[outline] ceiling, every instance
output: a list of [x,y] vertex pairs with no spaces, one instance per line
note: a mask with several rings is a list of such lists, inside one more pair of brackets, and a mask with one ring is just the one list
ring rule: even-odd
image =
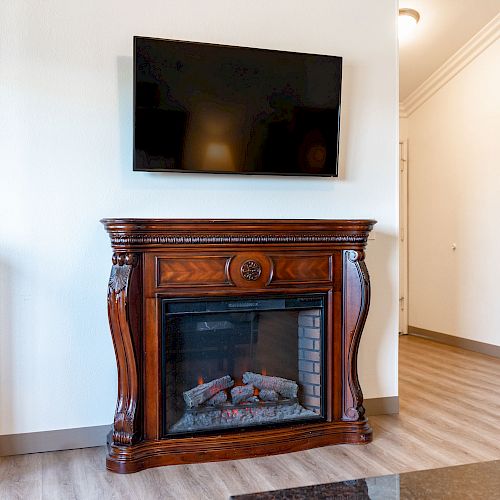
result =
[[420,19],[413,37],[400,42],[400,101],[402,101],[482,28],[500,12],[500,0],[400,0],[399,4],[400,8],[411,8],[417,10],[420,14]]

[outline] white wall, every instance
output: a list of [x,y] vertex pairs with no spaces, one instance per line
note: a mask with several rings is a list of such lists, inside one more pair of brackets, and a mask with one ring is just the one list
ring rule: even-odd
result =
[[[116,391],[116,365],[106,317],[106,290],[111,254],[108,238],[98,220],[103,217],[167,217],[378,218],[376,241],[370,242],[367,261],[373,280],[373,303],[360,353],[361,379],[367,398],[397,395],[397,368],[397,46],[395,28],[396,0],[319,0],[313,3],[300,0],[213,0],[209,2],[161,0],[126,1],[4,0],[0,17],[2,42],[0,107],[2,111],[0,225],[1,320],[0,371],[0,434],[5,434],[107,424],[113,419]],[[132,111],[132,35],[140,35],[339,55],[344,56],[344,71],[340,179],[273,178],[134,173],[131,164]]]
[[[410,325],[417,327],[496,345],[500,345],[500,312],[498,290],[500,271],[497,261],[500,250],[500,233],[498,229],[498,216],[500,212],[500,69],[500,40],[483,52],[409,117],[410,227]],[[456,250],[452,251],[452,244],[456,244]]]

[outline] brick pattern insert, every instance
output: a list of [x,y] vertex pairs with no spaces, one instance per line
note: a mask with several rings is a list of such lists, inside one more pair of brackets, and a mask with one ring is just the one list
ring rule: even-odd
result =
[[301,403],[304,407],[313,411],[319,414],[321,410],[321,309],[312,309],[300,311],[298,317],[298,362],[299,368],[298,372],[299,384],[301,392]]

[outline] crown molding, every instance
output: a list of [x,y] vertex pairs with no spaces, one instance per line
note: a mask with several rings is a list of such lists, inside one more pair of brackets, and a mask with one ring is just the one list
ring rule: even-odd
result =
[[[500,37],[500,14],[498,14],[452,56],[448,60],[405,99],[400,104],[400,117],[407,117],[410,115],[423,104],[456,75],[494,42]],[[402,114],[402,109],[405,114]]]

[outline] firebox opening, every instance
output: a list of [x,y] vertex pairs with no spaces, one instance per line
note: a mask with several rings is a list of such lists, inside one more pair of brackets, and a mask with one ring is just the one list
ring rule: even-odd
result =
[[322,419],[324,415],[324,312],[325,296],[316,294],[302,296],[219,298],[204,301],[163,299],[162,354],[164,435],[184,434],[306,421]]

